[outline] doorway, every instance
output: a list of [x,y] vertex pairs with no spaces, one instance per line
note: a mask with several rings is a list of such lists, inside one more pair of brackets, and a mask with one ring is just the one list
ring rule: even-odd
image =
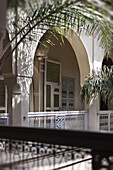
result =
[[[58,62],[57,62],[50,60],[45,59],[44,63],[43,78],[44,76],[43,80],[43,91],[44,89],[43,98],[43,102],[40,95],[40,106],[42,101],[43,103],[45,113],[47,111],[59,111],[61,107],[61,64]],[[40,77],[40,82],[42,78],[41,79],[41,74]],[[42,86],[40,86],[40,90],[42,87]]]

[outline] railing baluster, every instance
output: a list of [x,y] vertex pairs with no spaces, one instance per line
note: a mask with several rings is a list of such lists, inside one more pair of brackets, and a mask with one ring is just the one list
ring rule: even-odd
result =
[[111,114],[112,116],[113,112],[112,110],[108,110],[106,111],[101,111],[98,113],[99,117],[99,121],[100,125],[99,124],[100,130],[102,130],[113,131],[113,129],[111,127],[112,123],[113,125],[113,120]]
[[[66,128],[71,129],[82,129],[87,130],[87,112],[85,111],[58,111],[56,112],[29,112],[28,116],[29,118],[29,123],[31,118],[34,119],[35,119],[35,118],[39,120],[39,126],[36,127],[58,128],[65,129],[63,128],[68,129]],[[30,126],[30,123],[29,124]]]

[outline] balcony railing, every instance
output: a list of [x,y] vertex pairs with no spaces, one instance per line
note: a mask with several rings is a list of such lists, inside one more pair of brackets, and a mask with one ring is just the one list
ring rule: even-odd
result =
[[0,116],[0,125],[9,125],[9,114],[7,113],[1,113]]
[[22,169],[27,170],[36,169],[40,170],[44,169],[49,170],[53,170],[63,169],[67,167],[71,167],[75,170],[81,169],[82,170],[90,169],[97,170],[103,170],[113,169],[113,133],[106,133],[82,131],[56,129],[54,129],[19,127],[0,126],[0,169],[5,170]]
[[[63,129],[76,129],[87,130],[87,111],[59,111],[55,112],[29,112],[28,114],[29,126],[32,127],[50,128]],[[9,125],[9,114],[7,113],[2,113],[4,114],[0,114],[0,125]]]
[[29,120],[29,125],[33,127],[49,128],[64,129],[79,129],[83,130],[85,129],[86,131],[87,127],[87,111],[59,111],[55,112],[29,112],[28,116]]
[[99,115],[99,119],[100,123],[99,121],[100,129],[100,130],[113,131],[113,110],[109,110],[107,111],[100,111],[98,115]]

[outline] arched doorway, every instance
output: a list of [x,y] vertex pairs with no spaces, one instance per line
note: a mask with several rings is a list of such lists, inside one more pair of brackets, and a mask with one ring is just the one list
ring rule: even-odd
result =
[[[35,89],[32,96],[32,100],[34,101],[34,110],[35,112],[40,111],[44,111],[75,110],[82,110],[84,109],[84,105],[85,104],[81,103],[80,92],[81,86],[85,77],[89,72],[89,68],[88,57],[85,49],[81,41],[75,33],[74,33],[72,38],[67,39],[64,35],[63,40],[63,42],[61,38],[56,32],[55,34],[49,37],[49,38],[52,43],[53,44],[48,46],[49,50],[48,50],[46,55],[42,58],[38,56],[39,52],[40,44],[38,44],[35,55],[34,66],[34,70],[33,82],[32,87],[34,84],[34,87],[30,89]],[[47,32],[44,36],[45,39],[47,35],[48,36]],[[36,85],[37,83],[38,81],[38,85]]]

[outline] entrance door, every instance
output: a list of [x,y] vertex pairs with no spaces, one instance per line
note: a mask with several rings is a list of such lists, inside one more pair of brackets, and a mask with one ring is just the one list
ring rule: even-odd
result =
[[60,110],[61,104],[60,91],[61,93],[61,75],[60,71],[61,73],[60,63],[48,60],[46,60],[45,67],[46,65],[45,71],[46,69],[45,74],[45,91],[44,93],[46,97],[44,97],[44,111],[56,111]]

